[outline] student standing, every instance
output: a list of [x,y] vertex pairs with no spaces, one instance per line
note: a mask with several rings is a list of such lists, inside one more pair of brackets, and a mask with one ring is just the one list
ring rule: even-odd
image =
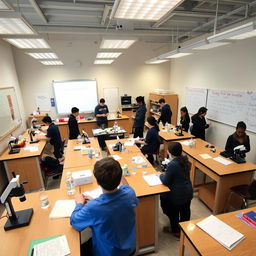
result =
[[136,101],[139,107],[136,112],[136,114],[134,120],[134,138],[140,137],[141,138],[143,137],[143,133],[145,120],[146,111],[147,111],[144,100],[144,97],[140,96],[139,95],[136,99]]
[[77,118],[79,115],[79,109],[75,107],[74,106],[71,110],[71,114],[70,114],[68,122],[69,132],[69,138],[70,140],[74,139],[78,139],[77,138],[80,133],[78,125]]
[[237,124],[235,133],[234,133],[228,137],[225,148],[225,150],[233,154],[234,152],[234,148],[241,145],[244,145],[246,149],[246,153],[250,151],[250,141],[249,137],[246,133],[246,124],[243,122],[241,121],[237,123]]
[[162,97],[159,101],[159,103],[161,107],[161,115],[159,119],[158,118],[158,122],[159,124],[161,120],[164,126],[167,123],[171,124],[171,122],[172,112],[169,104],[165,103],[165,99],[163,98]]
[[190,121],[190,119],[188,111],[186,107],[185,106],[181,108],[180,111],[180,123],[182,127],[182,130],[186,131],[187,132],[188,132]]
[[156,119],[152,116],[151,116],[147,118],[146,126],[150,129],[147,132],[145,139],[141,138],[140,139],[135,141],[136,144],[141,144],[144,146],[141,148],[141,152],[145,155],[147,154],[148,157],[147,158],[152,165],[154,161],[154,159],[153,154],[156,153],[157,149],[158,148],[160,144],[160,140],[158,135],[159,129]]
[[205,131],[210,125],[210,123],[208,124],[207,125],[205,117],[207,113],[207,109],[206,107],[202,107],[198,110],[197,114],[193,115],[192,118],[193,128],[192,126],[191,134],[195,136],[196,138],[200,138],[203,140],[205,140]]
[[178,237],[180,236],[180,231],[179,222],[188,221],[190,218],[191,213],[190,208],[191,201],[193,197],[193,192],[192,185],[190,179],[190,171],[191,165],[188,160],[187,156],[182,156],[182,145],[178,142],[174,142],[169,144],[168,149],[168,153],[172,159],[167,166],[166,172],[163,174],[159,172],[157,174],[164,185],[168,186],[171,192],[164,193],[160,195],[161,202],[161,206],[163,211],[168,217],[170,222],[170,226],[164,227],[164,231],[171,232]]
[[[45,116],[42,120],[43,123],[48,126],[48,128],[45,135],[40,135],[36,137],[39,139],[43,139],[51,142],[50,143],[52,146],[53,144],[54,149],[54,153],[53,151],[54,156],[58,159],[62,158],[63,154],[62,150],[63,150],[62,146],[62,142],[58,126],[53,123],[51,117],[49,116]],[[43,132],[45,132],[46,131],[40,130]]]
[[107,117],[109,112],[107,105],[105,105],[105,99],[101,98],[100,101],[100,102],[95,108],[95,116],[97,121],[97,125],[101,128],[104,129],[108,127],[108,121]]
[[[98,184],[100,185],[103,191],[102,195],[95,199],[90,198],[89,196],[79,195],[76,198],[76,206],[71,216],[70,221],[71,225],[77,230],[81,231],[89,226],[92,231],[92,239],[87,242],[85,246],[85,255],[104,256],[130,256],[135,250],[136,242],[135,208],[138,204],[138,200],[133,189],[127,185],[123,185],[118,188],[122,175],[122,170],[120,164],[112,158],[108,157],[96,162],[93,172]],[[90,247],[92,248],[92,253],[89,255]]]

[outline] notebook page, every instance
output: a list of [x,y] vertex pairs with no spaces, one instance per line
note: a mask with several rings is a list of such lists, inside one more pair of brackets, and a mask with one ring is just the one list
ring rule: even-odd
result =
[[57,200],[49,216],[49,218],[61,218],[70,217],[72,213],[75,208],[76,205],[74,200]]
[[147,175],[143,176],[144,180],[148,183],[149,186],[154,186],[162,184],[162,183],[159,177],[157,176],[155,175],[157,174],[149,174],[151,175]]

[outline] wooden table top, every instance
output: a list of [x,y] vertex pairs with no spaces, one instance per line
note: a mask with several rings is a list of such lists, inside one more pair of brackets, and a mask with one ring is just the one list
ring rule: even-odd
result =
[[[182,144],[183,151],[187,154],[195,159],[217,174],[220,175],[226,175],[244,172],[249,171],[253,171],[256,169],[256,165],[252,163],[248,162],[240,164],[236,163],[229,159],[226,160],[228,160],[232,162],[233,163],[229,165],[225,165],[214,160],[212,159],[219,156],[225,159],[226,159],[218,154],[224,150],[219,147],[214,147],[216,148],[216,152],[215,153],[211,152],[211,148],[204,147],[211,144],[207,142],[200,139],[195,139],[196,143],[196,147],[195,148],[191,148],[188,146]],[[209,159],[205,159],[200,156],[200,154],[207,154],[214,158]]]
[[91,160],[88,156],[88,154],[84,155],[82,155],[80,150],[75,151],[74,148],[76,146],[83,146],[87,147],[89,146],[93,148],[94,150],[97,149],[100,153],[101,156],[99,157],[103,156],[101,154],[100,146],[99,146],[97,138],[92,138],[94,137],[90,138],[91,143],[89,144],[80,144],[79,145],[78,140],[68,140],[66,151],[64,164],[64,168],[70,168],[75,167],[88,166],[88,165],[92,166],[95,164],[96,160],[94,154],[92,159]]
[[159,136],[165,140],[168,141],[178,140],[182,140],[192,138],[194,138],[194,135],[188,133],[184,131],[183,132],[183,136],[179,136],[175,135],[176,130],[175,129],[172,125],[171,131],[169,132],[168,132],[164,129],[161,127],[160,128]]
[[[8,154],[9,150],[9,148],[6,149],[0,157],[0,161],[12,160],[22,158],[33,157],[40,156],[46,144],[46,140],[42,140],[37,143],[31,144],[28,143],[30,142],[26,142],[26,146],[34,146],[38,145],[38,151],[34,152],[25,152],[24,147],[22,148],[20,148],[20,152],[15,154]],[[28,140],[26,141],[29,141],[29,136],[27,132],[27,131],[20,135]]]
[[254,208],[245,209],[234,212],[218,215],[217,216],[218,218],[226,223],[239,232],[245,235],[245,239],[242,241],[230,251],[223,246],[214,239],[212,238],[205,232],[195,225],[195,224],[204,218],[180,223],[182,230],[188,238],[192,244],[196,247],[197,251],[203,256],[217,256],[215,255],[222,256],[250,256],[255,255],[256,245],[256,234],[254,229],[243,222],[235,215],[241,212],[256,211],[256,207],[252,207]]
[[[15,230],[4,231],[4,226],[7,219],[5,218],[0,219],[1,254],[2,255],[14,256],[21,255],[27,255],[27,254],[31,240],[57,235],[66,235],[69,246],[71,252],[70,256],[71,255],[75,256],[80,255],[80,245],[79,232],[72,228],[69,218],[49,219],[49,215],[53,207],[56,200],[74,199],[74,196],[68,196],[65,191],[58,189],[54,190],[50,190],[46,191],[49,198],[50,203],[50,207],[47,209],[41,209],[39,202],[39,193],[26,194],[27,201],[23,202],[19,202],[19,198],[13,198],[13,204],[16,211],[21,210],[27,209],[32,207],[34,211],[31,221],[30,226],[14,229]],[[5,215],[6,211],[2,214]]]
[[[129,119],[129,117],[125,115],[123,115],[119,118],[115,117],[116,118],[108,118],[108,121],[123,120]],[[95,117],[94,119],[90,120],[84,120],[82,119],[78,121],[79,124],[88,123],[95,123],[96,121]],[[53,122],[57,125],[67,125],[68,123],[68,121],[63,121],[65,122]]]
[[[125,150],[120,152],[121,151],[114,151],[112,147],[114,145],[119,141],[115,139],[116,140],[107,140],[106,143],[108,150],[108,152],[112,155],[118,154],[119,155],[130,153],[133,152],[131,153],[137,152],[141,152],[140,148],[139,147],[135,145],[129,146],[125,146]],[[129,141],[129,139],[121,139],[119,140],[123,145],[124,143]]]

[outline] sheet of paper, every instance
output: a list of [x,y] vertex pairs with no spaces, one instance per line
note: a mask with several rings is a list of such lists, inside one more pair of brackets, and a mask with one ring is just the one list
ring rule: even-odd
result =
[[38,147],[39,146],[26,146],[28,147],[24,147],[24,151],[27,152],[37,152],[39,150]]
[[96,198],[98,198],[102,193],[103,195],[102,188],[100,186],[92,190],[84,192],[83,194],[86,195],[90,196],[95,199]]
[[190,146],[191,141],[190,140],[186,140],[179,143],[181,143],[181,144],[186,146]]
[[214,160],[220,163],[225,165],[229,165],[233,163],[233,162],[228,160],[224,158],[219,156],[219,157],[212,158],[214,159]]
[[79,146],[76,146],[72,149],[76,151],[81,150],[86,148],[86,147],[82,145],[77,145]]
[[65,235],[52,239],[35,245],[34,248],[34,256],[62,256],[69,255],[70,253],[70,249],[68,244],[67,239]]
[[121,159],[123,159],[118,155],[112,155],[113,158],[117,161]]
[[140,164],[145,162],[145,159],[141,156],[136,156],[132,157],[132,159],[133,163]]
[[200,154],[198,155],[204,159],[211,159],[212,157],[208,154]]
[[74,200],[57,200],[49,216],[50,220],[52,218],[61,218],[70,217],[76,205]]
[[245,236],[214,216],[212,215],[197,223],[196,225],[199,227],[216,240],[225,247],[230,250],[235,246],[242,240],[243,240]]
[[149,186],[154,186],[162,184],[162,183],[159,177],[157,176],[155,175],[157,174],[149,174],[151,175],[147,175],[143,176],[144,180],[148,183]]

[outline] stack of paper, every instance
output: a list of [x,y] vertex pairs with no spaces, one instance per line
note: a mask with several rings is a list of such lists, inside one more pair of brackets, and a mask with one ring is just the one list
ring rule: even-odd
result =
[[140,164],[145,162],[145,159],[141,156],[134,156],[133,158],[132,156],[132,161],[137,164]]
[[149,186],[154,186],[162,184],[162,183],[159,177],[157,176],[155,175],[157,174],[149,174],[151,175],[147,175],[143,176],[144,180],[148,183]]
[[191,142],[190,140],[184,140],[186,141],[182,141],[181,144],[186,146],[190,146]]
[[217,241],[229,250],[233,249],[237,244],[245,238],[245,236],[228,225],[217,218],[212,215],[201,221],[196,224],[199,227],[207,233]]
[[76,205],[74,200],[57,200],[49,216],[49,218],[61,218],[70,217]]
[[103,195],[102,188],[100,187],[98,187],[94,189],[89,191],[84,192],[83,195],[87,195],[92,197],[93,199],[98,198],[102,193]]
[[212,158],[214,159],[214,160],[220,163],[225,165],[229,165],[233,163],[233,162],[223,158],[219,156],[219,157]]
[[211,159],[212,157],[208,154],[200,154],[198,155],[204,159]]
[[112,155],[113,158],[117,161],[121,159],[123,159],[118,155]]
[[47,241],[40,243],[36,244],[34,247],[34,256],[62,256],[69,255],[70,253],[70,249],[68,244],[67,239],[65,235],[63,235]]
[[38,150],[38,145],[33,145],[35,146],[26,146],[24,149],[25,152],[37,152]]

